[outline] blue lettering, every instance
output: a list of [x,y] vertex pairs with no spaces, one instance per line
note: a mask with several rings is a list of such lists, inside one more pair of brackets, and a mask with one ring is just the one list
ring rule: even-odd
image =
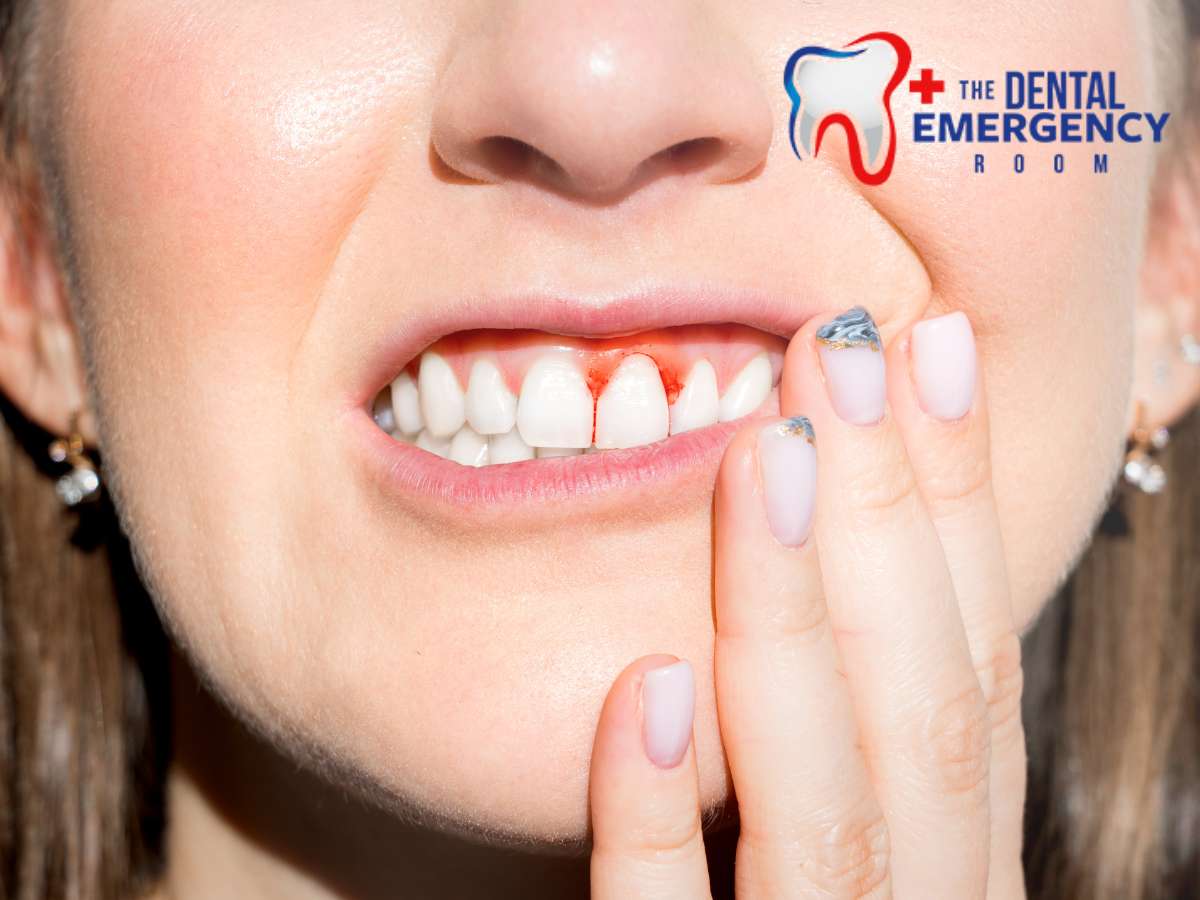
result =
[[1118,132],[1122,140],[1131,143],[1138,143],[1144,139],[1140,133],[1129,131],[1126,126],[1128,122],[1142,119],[1140,113],[1125,113],[1119,118],[1117,126]]
[[1160,143],[1162,139],[1162,135],[1170,113],[1164,113],[1160,116],[1156,116],[1151,113],[1146,113],[1145,118],[1151,129],[1154,143]]
[[935,139],[932,132],[932,126],[935,116],[933,112],[919,112],[914,115],[914,142],[933,142]]

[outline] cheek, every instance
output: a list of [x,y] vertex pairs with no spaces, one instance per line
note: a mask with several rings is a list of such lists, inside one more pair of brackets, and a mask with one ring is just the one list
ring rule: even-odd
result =
[[[128,2],[89,5],[68,19],[59,41],[71,63],[60,79],[65,134],[62,168],[75,211],[83,293],[96,323],[95,358],[111,456],[140,478],[123,480],[136,520],[181,515],[221,529],[247,518],[221,506],[254,481],[269,482],[280,459],[268,451],[289,428],[289,405],[304,388],[300,360],[321,357],[320,348],[302,351],[330,283],[337,277],[333,262],[388,156],[421,150],[405,129],[413,92],[421,90],[421,56],[394,27],[379,20],[380,3],[348,15],[339,1],[317,0],[300,13],[274,2],[205,15],[174,3]],[[138,484],[175,484],[166,509],[143,502]],[[157,557],[201,564],[188,547],[155,547]],[[319,15],[326,25],[317,31],[291,19]],[[213,478],[234,487],[213,497]],[[169,539],[171,528],[148,528]]]
[[[967,310],[977,328],[991,411],[995,486],[1013,581],[1015,616],[1025,626],[1047,600],[1086,537],[1119,465],[1130,380],[1133,316],[1145,226],[1145,200],[1156,151],[1145,144],[1101,146],[1078,145],[926,144],[913,147],[898,178],[897,216],[928,266],[937,304]],[[941,49],[948,86],[968,78],[1002,78],[1006,69],[1045,69],[1053,60],[1076,60],[1089,67],[1117,70],[1120,99],[1134,110],[1161,110],[1137,37],[1145,29],[1138,13],[1114,2],[1094,17],[1103,30],[1078,25],[1078,10],[1049,11],[1027,42],[973,40],[969,57],[948,41]],[[975,25],[999,35],[1012,28],[1011,14],[982,13]],[[1109,153],[1109,175],[1093,173],[1093,152]],[[952,98],[938,108],[977,110],[985,107]],[[972,163],[977,151],[986,157],[986,173],[974,174]],[[1064,154],[1066,171],[1054,173],[1054,154]],[[1024,153],[1025,173],[1015,172],[1013,156]],[[920,218],[902,214],[904,207],[923,210]]]

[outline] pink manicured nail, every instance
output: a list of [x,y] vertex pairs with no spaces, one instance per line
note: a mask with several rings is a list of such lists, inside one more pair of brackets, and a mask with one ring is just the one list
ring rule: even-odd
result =
[[760,433],[758,439],[759,466],[763,484],[767,523],[772,533],[782,545],[792,547],[801,545],[809,534],[815,499],[816,471],[816,455],[813,429],[807,417],[800,416],[765,427]]
[[911,346],[912,369],[919,401],[926,413],[940,420],[951,421],[963,417],[972,405],[976,376],[976,353],[973,332],[968,318],[962,311],[956,311],[939,317],[918,322],[912,329]]
[[872,318],[863,306],[855,306],[824,325],[815,333],[832,407],[842,419],[856,425],[875,424],[883,418],[886,401],[886,379],[884,358],[879,334]]
[[642,734],[645,753],[654,764],[662,768],[673,768],[683,759],[692,736],[694,708],[694,675],[689,661],[681,660],[676,663],[644,672],[642,686],[643,725]]

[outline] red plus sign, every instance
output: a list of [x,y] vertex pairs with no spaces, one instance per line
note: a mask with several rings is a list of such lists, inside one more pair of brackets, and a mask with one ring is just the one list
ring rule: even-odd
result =
[[921,78],[914,80],[910,80],[909,85],[910,92],[921,94],[921,104],[932,104],[934,94],[944,92],[946,84],[941,80],[933,80],[933,70],[925,67],[921,72]]

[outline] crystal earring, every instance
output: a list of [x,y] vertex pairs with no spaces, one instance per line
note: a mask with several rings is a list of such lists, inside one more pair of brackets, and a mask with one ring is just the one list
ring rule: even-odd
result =
[[1167,479],[1165,469],[1153,459],[1153,453],[1166,447],[1170,438],[1169,430],[1163,425],[1149,430],[1144,423],[1144,405],[1142,401],[1137,401],[1137,421],[1130,442],[1132,446],[1127,450],[1123,472],[1125,480],[1145,493],[1154,494],[1160,493],[1166,487]]
[[1191,365],[1195,365],[1200,366],[1200,342],[1195,335],[1188,333],[1184,333],[1180,339],[1180,345],[1181,353],[1185,362]]
[[56,494],[68,508],[99,499],[101,482],[97,466],[86,454],[83,439],[78,427],[81,411],[76,411],[71,417],[68,435],[54,441],[49,448],[49,456],[55,463],[66,463],[72,467],[70,471],[60,477],[56,484]]

